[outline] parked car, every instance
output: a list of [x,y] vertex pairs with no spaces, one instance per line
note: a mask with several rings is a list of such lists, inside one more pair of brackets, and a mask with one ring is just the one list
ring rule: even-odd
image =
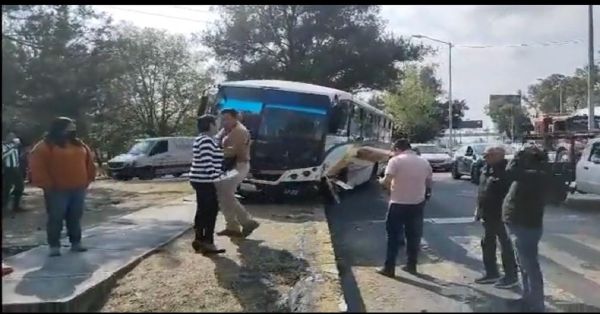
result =
[[580,158],[576,166],[576,190],[580,192],[600,195],[600,138],[596,138],[589,141]]
[[154,178],[159,175],[165,175],[169,174],[177,177],[189,171],[192,159],[192,150],[194,139],[193,137],[164,137],[160,138],[156,138],[138,139],[128,153],[119,155],[108,161],[108,175],[119,180],[128,180],[135,177],[145,180],[149,180]]
[[412,147],[416,151],[424,158],[429,162],[434,171],[439,170],[446,171],[450,171],[452,167],[452,158],[450,154],[443,148],[435,144],[413,144]]
[[[452,169],[452,175],[454,179],[459,179],[464,175],[470,176],[470,181],[475,184],[479,184],[479,180],[482,169],[485,163],[483,156],[485,149],[489,146],[498,144],[488,143],[479,143],[473,144],[464,145],[458,148],[455,153]],[[514,148],[509,145],[503,145],[506,152],[505,158],[508,160],[512,159],[514,155]]]

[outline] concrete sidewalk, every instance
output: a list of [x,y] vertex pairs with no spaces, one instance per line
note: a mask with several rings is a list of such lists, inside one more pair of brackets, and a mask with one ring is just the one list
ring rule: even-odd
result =
[[[63,256],[48,258],[48,246],[41,246],[5,259],[5,264],[12,266],[15,272],[2,278],[2,302],[3,312],[74,311],[87,311],[97,300],[102,299],[116,278],[131,268],[137,262],[157,248],[169,242],[190,228],[195,210],[194,202],[178,201],[155,207],[151,207],[102,224],[94,228],[84,231],[82,243],[90,249],[86,253],[70,253],[68,246],[62,249]],[[62,239],[63,245],[68,244],[68,240]]]
[[[172,241],[190,229],[195,211],[195,196],[182,200],[141,210],[85,231],[83,242],[90,250],[83,253],[71,253],[68,246],[63,247],[63,256],[49,258],[47,246],[38,247],[5,259],[5,263],[13,267],[15,272],[2,278],[3,312],[76,311],[88,311],[100,308],[126,311],[135,310],[126,308],[127,300],[114,299],[124,289],[145,290],[144,281],[151,281],[150,288],[157,287],[156,282],[162,282],[168,290],[175,292],[189,279],[194,277],[184,268],[160,264],[149,270],[142,266],[160,258],[161,253],[153,254],[160,246],[167,250],[173,250],[182,258],[180,263],[193,265],[205,277],[227,286],[221,289],[231,295],[237,294],[237,298],[224,299],[224,295],[203,294],[208,305],[229,302],[228,306],[247,308],[246,293],[257,287],[263,287],[264,277],[279,280],[292,280],[280,292],[279,308],[288,312],[336,312],[344,309],[343,299],[329,231],[322,205],[301,206],[265,204],[247,205],[249,210],[263,224],[252,236],[234,245],[227,237],[217,237],[217,245],[227,248],[228,254],[211,259],[193,253],[189,244],[191,233],[176,241]],[[164,295],[158,301],[170,311],[177,309],[177,293],[171,297]],[[303,263],[302,271],[284,266],[285,261]],[[190,311],[202,310],[202,306],[187,301]],[[138,300],[146,307],[152,307],[154,300]],[[223,218],[219,215],[217,230],[223,229]],[[227,292],[231,288],[241,284],[244,289]],[[173,287],[168,286],[171,278],[177,280]],[[270,292],[275,292],[274,287],[264,286]],[[142,295],[152,296],[152,290]],[[197,290],[185,288],[186,292]],[[63,244],[68,244],[68,240],[63,239]]]

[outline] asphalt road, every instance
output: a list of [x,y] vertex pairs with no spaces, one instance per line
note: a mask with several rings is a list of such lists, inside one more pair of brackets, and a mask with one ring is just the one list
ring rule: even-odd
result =
[[[437,173],[432,197],[425,208],[425,221],[419,269],[422,275],[412,278],[398,268],[396,272],[401,278],[396,281],[373,275],[376,268],[381,266],[384,260],[386,240],[384,220],[387,208],[387,197],[376,184],[365,185],[343,195],[341,204],[328,206],[327,213],[346,300],[349,311],[401,311],[405,310],[428,311],[446,310],[451,311],[512,311],[509,300],[518,298],[518,290],[510,291],[496,289],[490,286],[477,285],[472,282],[482,271],[480,240],[483,230],[480,224],[472,220],[477,187],[466,180],[453,180],[448,173]],[[547,306],[550,311],[575,311],[600,312],[600,197],[576,196],[570,198],[565,205],[547,207],[544,220],[544,233],[540,247],[540,261],[544,277]],[[400,255],[398,266],[403,264],[404,255]],[[423,296],[410,299],[410,295]]]

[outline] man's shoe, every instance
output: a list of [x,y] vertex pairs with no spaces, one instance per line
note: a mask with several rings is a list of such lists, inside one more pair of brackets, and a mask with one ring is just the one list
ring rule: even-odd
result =
[[242,232],[231,230],[226,229],[216,233],[219,236],[239,237],[243,237],[243,236]]
[[50,249],[49,256],[52,257],[60,256],[61,255],[60,250],[60,248],[58,247],[50,247]]
[[500,278],[500,276],[498,275],[486,275],[482,277],[477,279],[476,278],[474,282],[478,284],[489,284],[496,283]]
[[401,268],[404,271],[414,275],[418,273],[417,272],[416,265],[406,265]]
[[204,254],[216,254],[223,253],[227,250],[217,248],[214,244],[210,243],[202,243],[201,246],[201,252]]
[[390,278],[394,278],[395,276],[395,270],[393,269],[389,269],[384,267],[382,268],[377,270],[377,274],[378,273],[382,275]]
[[256,221],[251,221],[248,225],[244,226],[242,231],[242,235],[243,237],[247,237],[256,229],[261,225]]
[[84,247],[79,243],[75,244],[72,244],[71,249],[72,252],[84,252],[88,251],[88,249]]
[[494,287],[501,289],[510,289],[518,286],[519,285],[518,280],[516,277],[507,277],[505,276],[500,279],[494,284]]

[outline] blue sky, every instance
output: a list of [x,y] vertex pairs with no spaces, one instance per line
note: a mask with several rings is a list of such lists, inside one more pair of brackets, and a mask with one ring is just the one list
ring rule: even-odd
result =
[[[513,94],[520,89],[526,93],[527,86],[552,73],[572,75],[576,68],[587,64],[588,12],[587,5],[568,6],[563,5],[401,5],[383,5],[382,15],[388,22],[389,29],[399,35],[421,34],[451,42],[458,46],[453,49],[453,99],[465,99],[470,108],[467,118],[484,120],[484,126],[492,126],[483,109],[491,94]],[[206,5],[142,5],[120,6],[94,5],[96,9],[110,13],[116,21],[124,20],[143,27],[162,28],[174,33],[189,34],[204,30],[219,16]],[[445,90],[448,85],[448,51],[447,46],[428,41],[424,41],[439,49],[437,55],[426,59],[425,63],[438,65],[437,76],[442,79]],[[595,60],[599,60],[600,40],[600,6],[594,6],[594,21]],[[460,45],[490,45],[490,48],[467,48]],[[506,47],[510,45],[523,43],[529,45],[524,47]]]

